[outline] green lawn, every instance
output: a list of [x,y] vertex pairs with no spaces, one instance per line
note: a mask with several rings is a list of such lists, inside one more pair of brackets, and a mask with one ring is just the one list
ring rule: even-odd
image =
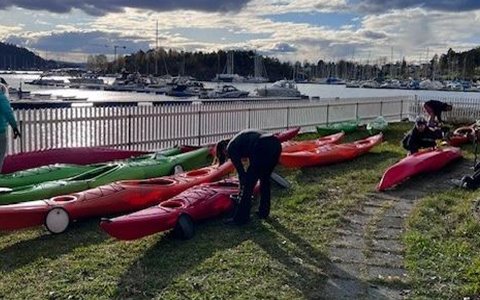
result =
[[[334,238],[333,229],[341,224],[342,215],[359,205],[366,194],[373,191],[384,170],[405,155],[399,144],[402,134],[410,128],[411,124],[394,124],[386,133],[386,141],[370,153],[351,162],[324,167],[288,170],[280,167],[276,170],[292,183],[292,189],[287,191],[274,188],[271,219],[262,221],[254,217],[249,225],[242,227],[226,227],[221,220],[212,220],[198,225],[195,237],[187,241],[176,240],[168,234],[159,234],[133,242],[118,242],[99,230],[98,220],[75,223],[67,233],[60,235],[50,235],[43,228],[0,234],[0,298],[77,299],[119,298],[200,299],[314,299],[322,296],[322,284],[327,277],[329,259],[326,255],[329,242]],[[409,220],[409,229],[405,236],[408,269],[411,274],[411,283],[413,296],[431,298],[446,298],[480,293],[479,223],[471,215],[475,193],[453,190],[421,199]],[[346,139],[354,140],[367,134],[359,131]],[[312,134],[302,136],[303,140],[317,136]]]

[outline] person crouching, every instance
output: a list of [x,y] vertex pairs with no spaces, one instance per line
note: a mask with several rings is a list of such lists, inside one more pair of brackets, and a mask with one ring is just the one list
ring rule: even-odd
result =
[[411,154],[418,152],[422,148],[431,148],[436,146],[436,140],[441,139],[443,135],[441,130],[438,128],[432,128],[427,125],[427,120],[421,116],[416,119],[414,128],[406,135],[402,142],[403,147]]

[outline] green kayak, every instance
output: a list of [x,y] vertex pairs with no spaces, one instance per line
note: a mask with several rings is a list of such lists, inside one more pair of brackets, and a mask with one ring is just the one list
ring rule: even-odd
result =
[[348,133],[353,132],[357,130],[359,125],[359,122],[355,120],[351,120],[351,121],[332,123],[326,126],[317,126],[316,128],[318,133],[322,136],[330,135],[336,133],[343,131],[343,132]]
[[[10,188],[36,184],[44,182],[62,179],[65,179],[79,175],[88,171],[96,169],[107,164],[78,165],[68,164],[58,164],[39,167],[7,174],[0,174],[0,187],[6,187]],[[180,154],[181,152],[180,148],[176,147],[159,151],[155,153],[144,155],[126,160],[123,162],[133,162],[163,156],[170,156]],[[122,161],[118,161],[109,164],[117,164]]]
[[161,155],[147,159],[130,161],[116,164],[103,165],[74,177],[62,180],[49,181],[38,184],[23,186],[11,189],[4,189],[0,190],[0,204],[8,204],[43,199],[47,199],[59,195],[63,195],[81,191],[121,180],[140,179],[144,179],[169,175],[174,173],[176,169],[189,170],[205,166],[211,162],[209,150],[205,147],[197,150],[172,156],[167,156]]
[[369,132],[371,134],[376,134],[383,131],[388,127],[388,123],[383,116],[379,116],[371,122],[367,124],[366,128]]

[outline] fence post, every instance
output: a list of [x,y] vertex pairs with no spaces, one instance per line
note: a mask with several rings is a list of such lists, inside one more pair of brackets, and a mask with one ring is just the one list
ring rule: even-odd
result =
[[251,126],[251,108],[248,108],[247,113],[247,128],[250,128]]
[[403,107],[404,103],[403,105],[403,99],[401,100],[400,115],[400,121],[402,121],[403,117]]
[[201,108],[199,108],[198,113],[198,146],[202,145],[201,144]]
[[128,120],[127,118],[128,124],[127,140],[128,150],[131,150],[131,146],[132,126],[132,118],[131,109],[129,109]]
[[289,125],[290,111],[290,106],[287,106],[286,113],[287,114],[286,119],[286,123],[287,129],[289,129]]
[[356,102],[355,113],[355,119],[358,120],[359,116],[359,104],[360,103]]
[[25,133],[24,122],[25,121],[21,120],[19,122],[20,131],[23,136],[24,134],[24,138],[20,138],[20,153],[22,153],[24,152],[24,148],[25,138],[26,140]]
[[328,103],[327,105],[326,119],[326,123],[327,127],[329,123],[329,107],[330,107]]
[[380,101],[380,116],[383,116],[383,101]]

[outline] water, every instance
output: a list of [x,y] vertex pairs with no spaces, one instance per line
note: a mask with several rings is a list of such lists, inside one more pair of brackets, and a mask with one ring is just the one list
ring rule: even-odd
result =
[[[302,93],[311,97],[330,98],[360,98],[383,97],[409,95],[417,95],[421,97],[428,97],[447,100],[458,99],[471,99],[480,100],[480,93],[470,92],[429,91],[419,90],[368,89],[354,88],[347,88],[343,85],[298,84],[298,88]],[[22,82],[22,89],[26,91],[30,91],[38,93],[66,96],[75,96],[78,98],[88,98],[88,101],[136,101],[169,100],[178,98],[162,95],[144,93],[128,92],[122,92],[80,89],[56,88],[25,84],[24,82],[39,78],[39,73],[30,73],[28,74],[4,74],[0,75],[8,82],[11,87],[18,88]],[[248,91],[253,95],[256,88],[270,85],[272,83],[251,84],[253,83],[234,83],[237,88]],[[214,88],[218,83],[204,82],[205,87]],[[101,78],[108,83],[113,82],[114,78],[105,77]],[[51,77],[51,79],[67,79],[64,77]]]

